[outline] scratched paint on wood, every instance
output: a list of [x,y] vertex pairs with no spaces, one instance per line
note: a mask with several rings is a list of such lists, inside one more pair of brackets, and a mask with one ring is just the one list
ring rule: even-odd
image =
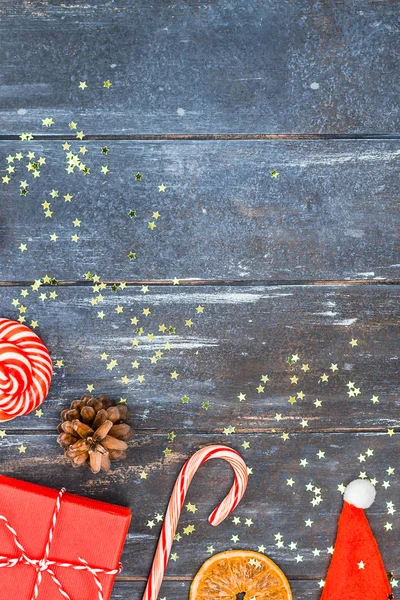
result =
[[[103,141],[78,141],[66,142],[1,142],[0,149],[4,154],[0,164],[5,169],[8,157],[23,151],[25,158],[13,161],[9,184],[2,185],[2,219],[0,223],[0,280],[25,280],[41,278],[47,273],[60,280],[79,281],[89,271],[108,281],[148,279],[288,280],[395,279],[399,277],[398,247],[399,189],[397,166],[400,151],[397,142],[235,142],[154,142],[108,141],[108,155],[102,154]],[[68,157],[71,153],[84,161],[90,172],[86,177],[79,169],[68,174]],[[37,179],[26,168],[35,161],[26,156],[29,151],[46,160]],[[27,196],[20,196],[21,180],[27,182]]]
[[[243,453],[251,472],[248,491],[233,517],[214,530],[206,522],[207,515],[231,482],[231,471],[221,464],[207,464],[194,478],[161,595],[169,600],[187,598],[191,578],[211,553],[241,546],[265,552],[285,570],[297,600],[317,600],[330,558],[345,484],[355,477],[371,478],[379,493],[368,515],[388,569],[393,570],[398,584],[398,477],[396,460],[399,430],[398,364],[398,173],[398,95],[394,84],[398,46],[396,4],[388,0],[339,3],[250,1],[168,2],[157,0],[147,7],[124,0],[99,0],[95,6],[5,2],[0,9],[0,46],[3,58],[0,94],[0,315],[23,320],[40,334],[53,354],[55,373],[50,395],[38,413],[0,426],[0,468],[5,474],[131,507],[134,516],[123,557],[125,568],[115,587],[112,600],[141,599],[169,494],[181,465],[191,453],[209,443],[226,443]],[[55,439],[59,412],[85,391],[106,392],[131,407],[135,432],[126,462],[99,476],[69,467]],[[270,133],[270,140],[233,140],[234,135],[259,134]],[[314,139],[272,139],[274,135],[312,135]],[[14,138],[32,131],[36,140],[23,142]],[[159,141],[137,139],[145,133]],[[202,141],[184,139],[204,133]]]
[[[115,398],[126,398],[136,417],[137,427],[149,431],[169,428],[187,431],[221,431],[232,422],[241,430],[299,429],[304,418],[310,430],[362,427],[383,428],[397,426],[399,421],[397,337],[398,286],[285,286],[150,286],[148,293],[142,294],[140,286],[127,287],[122,291],[102,290],[102,300],[93,306],[91,300],[98,297],[90,287],[43,286],[38,289],[10,287],[0,287],[0,313],[15,320],[23,315],[28,325],[33,322],[52,353],[55,372],[49,397],[43,407],[44,414],[39,418],[34,415],[10,422],[8,428],[48,429],[57,425],[59,412],[68,402],[89,390],[95,393],[108,393]],[[290,366],[287,358],[298,354],[298,361]],[[25,299],[21,290],[29,290]]]
[[[41,119],[51,117],[55,119],[54,132],[63,134],[69,121],[84,121],[92,133],[281,133],[396,133],[398,129],[398,94],[395,86],[399,49],[397,4],[389,0],[336,2],[252,0],[173,1],[157,0],[149,4],[127,0],[111,1],[100,0],[93,6],[88,3],[25,3],[22,11],[16,2],[2,2],[0,33],[3,62],[0,117],[2,133],[18,134],[22,131],[41,131]],[[109,80],[113,86],[104,89],[104,82]],[[79,82],[86,82],[86,89],[79,89]]]
[[[179,433],[174,440],[168,440],[166,434],[137,434],[130,444],[127,463],[116,463],[110,473],[93,476],[89,469],[74,469],[64,458],[53,433],[34,435],[12,432],[0,440],[3,473],[57,488],[67,483],[71,492],[132,507],[133,519],[123,555],[124,576],[147,576],[162,524],[162,518],[176,477],[187,457],[199,448],[211,443],[225,443],[241,452],[250,470],[248,490],[234,514],[217,527],[210,526],[206,518],[232,485],[232,471],[223,461],[211,461],[199,470],[192,482],[178,528],[179,538],[172,550],[179,557],[169,563],[167,576],[192,578],[213,547],[215,553],[230,548],[261,549],[279,565],[290,579],[323,578],[329,563],[342,503],[341,487],[360,475],[371,477],[377,487],[377,498],[368,515],[388,570],[395,570],[398,564],[397,533],[399,524],[398,507],[399,485],[395,453],[398,445],[396,434],[378,433],[332,433],[327,437],[325,433],[308,433],[304,432],[294,433],[285,441],[280,434],[193,434]],[[172,452],[163,453],[167,446]]]

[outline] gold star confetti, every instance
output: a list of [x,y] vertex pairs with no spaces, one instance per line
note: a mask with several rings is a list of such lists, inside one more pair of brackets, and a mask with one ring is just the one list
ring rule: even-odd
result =
[[223,429],[223,433],[226,435],[230,435],[234,433],[235,433],[235,427],[231,425]]
[[189,525],[183,529],[183,533],[186,535],[189,535],[195,531],[195,529],[194,525],[190,525],[192,524]]

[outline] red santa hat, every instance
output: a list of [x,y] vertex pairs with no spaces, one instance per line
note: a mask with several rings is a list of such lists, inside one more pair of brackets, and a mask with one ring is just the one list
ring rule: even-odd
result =
[[369,508],[375,500],[376,490],[368,480],[353,480],[347,487],[344,496],[343,508],[339,520],[336,540],[322,595],[320,600],[387,600],[393,598],[388,578],[376,540],[369,525],[364,509]]

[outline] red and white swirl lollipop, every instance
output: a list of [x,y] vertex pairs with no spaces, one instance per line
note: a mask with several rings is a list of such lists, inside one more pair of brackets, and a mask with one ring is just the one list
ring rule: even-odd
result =
[[27,414],[38,407],[46,398],[52,377],[52,363],[50,355],[45,345],[36,334],[23,324],[0,317],[0,421],[6,421]]

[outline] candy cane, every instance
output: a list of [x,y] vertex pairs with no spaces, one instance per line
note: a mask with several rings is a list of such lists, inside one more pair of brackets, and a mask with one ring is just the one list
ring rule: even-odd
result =
[[246,489],[248,478],[246,465],[239,453],[228,447],[219,445],[205,447],[196,452],[184,465],[177,479],[171,495],[146,588],[142,600],[156,600],[162,583],[178,522],[187,492],[194,475],[199,467],[209,459],[220,458],[226,460],[232,467],[234,471],[234,482],[228,494],[209,516],[210,525],[217,526],[234,510],[240,501]]

